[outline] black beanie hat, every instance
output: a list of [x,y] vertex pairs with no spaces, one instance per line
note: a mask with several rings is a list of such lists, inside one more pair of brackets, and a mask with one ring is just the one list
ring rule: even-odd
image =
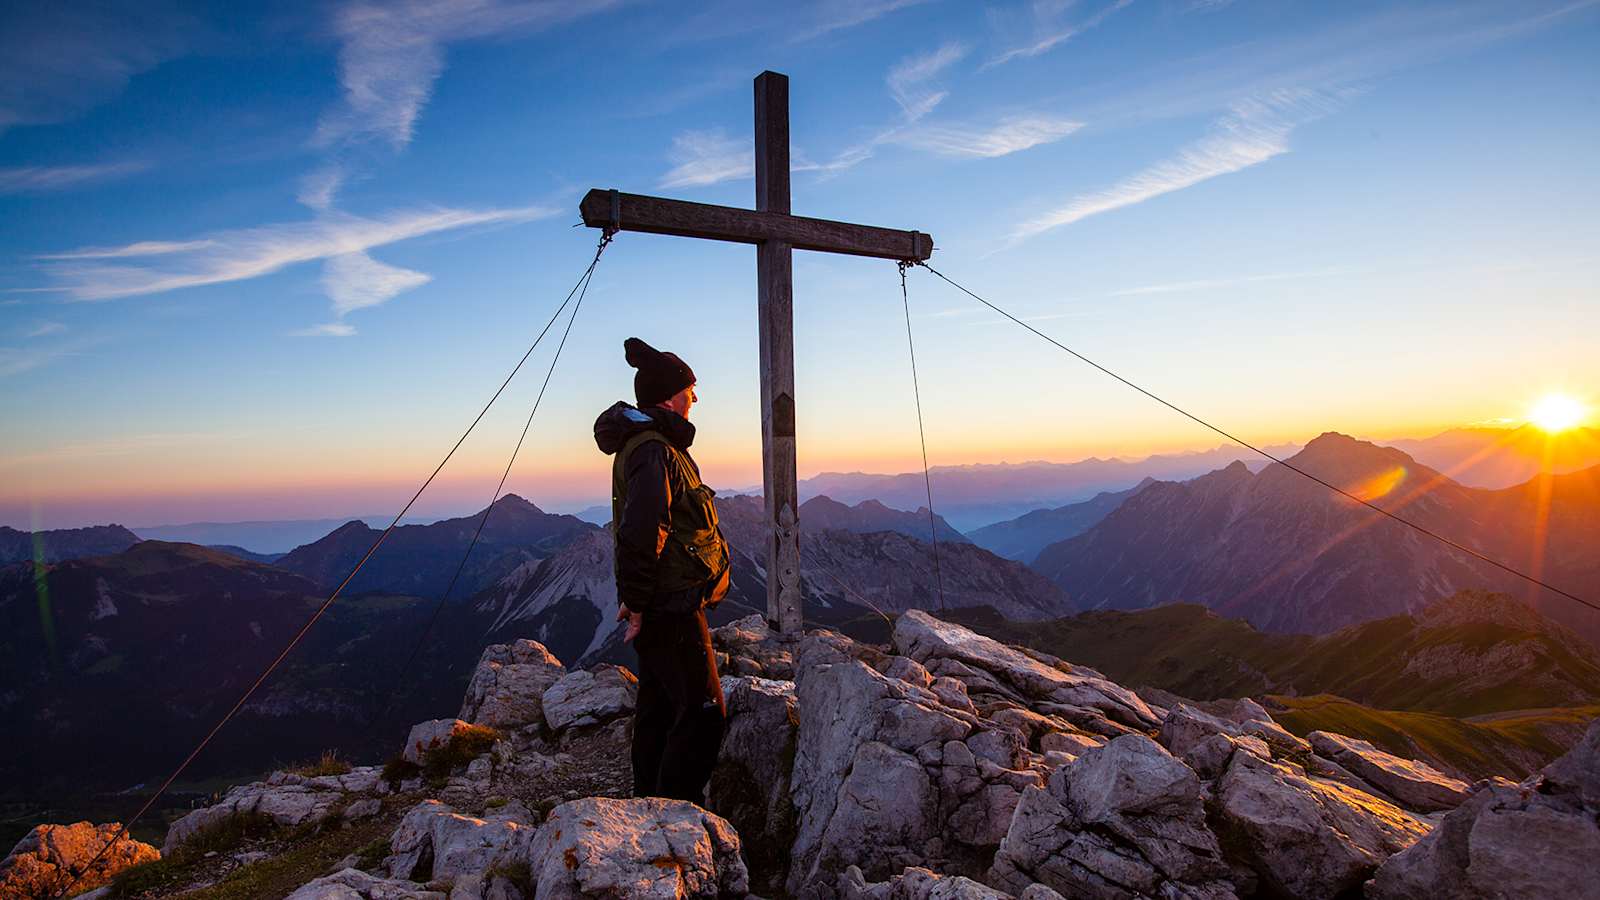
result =
[[625,358],[629,365],[637,369],[634,380],[635,395],[639,407],[647,407],[662,403],[696,382],[694,372],[676,354],[657,350],[639,338],[631,337],[624,341]]

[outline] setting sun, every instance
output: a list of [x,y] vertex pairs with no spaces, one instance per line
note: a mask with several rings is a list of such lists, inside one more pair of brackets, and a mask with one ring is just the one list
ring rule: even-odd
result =
[[1539,400],[1529,413],[1529,421],[1542,430],[1552,433],[1561,432],[1578,424],[1584,420],[1588,411],[1582,403],[1569,395],[1561,394],[1550,394]]

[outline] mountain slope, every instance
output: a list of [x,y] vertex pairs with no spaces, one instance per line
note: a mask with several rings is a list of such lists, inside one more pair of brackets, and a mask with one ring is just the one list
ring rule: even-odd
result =
[[1175,604],[1134,612],[1096,611],[1044,622],[976,621],[981,630],[1089,665],[1124,683],[1161,688],[1179,695],[1207,699],[1248,696],[1334,694],[1383,709],[1421,711],[1460,717],[1523,709],[1600,704],[1600,653],[1570,631],[1509,596],[1467,591],[1435,602],[1419,612],[1362,623],[1322,636],[1269,633],[1193,604]]
[[[443,593],[470,543],[482,512],[471,516],[444,520],[428,525],[399,525],[345,591],[353,594],[376,591],[431,597]],[[456,597],[468,597],[524,562],[543,558],[596,527],[572,516],[549,514],[513,493],[496,500],[479,541],[454,589]],[[299,547],[274,562],[278,567],[303,575],[328,591],[339,585],[382,532],[354,520],[313,543]]]
[[[1138,493],[1084,534],[1044,548],[1034,565],[1087,607],[1134,609],[1180,601],[1196,602],[1272,631],[1325,632],[1358,622],[1416,610],[1432,600],[1472,587],[1530,593],[1516,578],[1336,494],[1275,463],[1255,475],[1236,464],[1185,483],[1158,483]],[[1312,442],[1289,462],[1426,528],[1514,566],[1540,570],[1549,579],[1579,593],[1596,593],[1600,571],[1600,468],[1554,477],[1497,492],[1465,488],[1396,450],[1329,433]],[[1582,616],[1569,601],[1544,596],[1539,608],[1588,637],[1595,636],[1600,618]],[[1540,520],[1547,522],[1541,563],[1532,554]]]
[[969,536],[973,542],[1005,558],[1031,564],[1046,546],[1081,534],[1102,520],[1131,496],[1153,483],[1155,479],[1147,478],[1132,488],[1113,492],[1103,492],[1088,500],[1051,509],[1035,510],[1017,518],[975,529]]
[[37,554],[42,562],[53,563],[65,560],[120,552],[127,549],[141,540],[139,536],[118,524],[72,529],[61,529],[31,532],[0,526],[0,566],[34,560]]

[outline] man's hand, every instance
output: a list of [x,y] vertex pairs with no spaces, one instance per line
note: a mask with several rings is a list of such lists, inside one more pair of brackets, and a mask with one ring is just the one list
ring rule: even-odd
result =
[[620,604],[616,620],[621,621],[626,619],[628,623],[624,635],[624,643],[630,642],[638,636],[642,623],[642,614],[630,611],[625,604]]

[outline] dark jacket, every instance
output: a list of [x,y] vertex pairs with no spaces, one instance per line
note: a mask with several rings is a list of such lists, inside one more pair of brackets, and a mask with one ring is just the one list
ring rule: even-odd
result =
[[[668,450],[659,442],[651,440],[638,445],[627,458],[624,476],[626,484],[625,503],[613,526],[616,543],[616,571],[619,602],[634,611],[645,611],[662,606],[664,599],[656,594],[658,560],[670,535],[669,499],[685,489],[685,485],[673,483],[674,475],[667,458]],[[699,470],[688,451],[695,434],[695,426],[677,414],[658,406],[640,410],[620,400],[601,414],[593,425],[597,447],[608,455],[615,454],[637,433],[653,430],[661,434],[682,454],[697,475]]]

